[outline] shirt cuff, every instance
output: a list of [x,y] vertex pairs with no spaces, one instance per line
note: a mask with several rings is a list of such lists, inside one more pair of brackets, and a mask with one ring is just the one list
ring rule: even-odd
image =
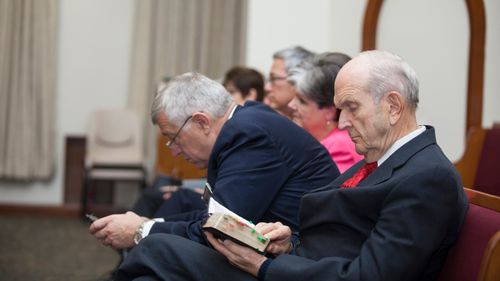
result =
[[273,258],[267,258],[264,262],[260,267],[258,272],[257,279],[260,281],[264,281],[268,268],[273,260],[271,259]]
[[150,232],[154,224],[154,223],[159,222],[164,222],[164,219],[160,218],[156,218],[145,222],[143,228],[142,233],[142,237],[146,237]]

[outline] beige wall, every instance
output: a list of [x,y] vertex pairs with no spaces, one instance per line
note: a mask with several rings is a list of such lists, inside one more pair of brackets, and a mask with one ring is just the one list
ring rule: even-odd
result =
[[[133,0],[61,0],[59,43],[58,117],[57,134],[58,165],[55,178],[51,182],[26,184],[0,183],[0,203],[40,204],[57,205],[63,203],[63,172],[64,136],[71,134],[84,134],[88,112],[99,107],[122,106],[126,104],[134,6]],[[419,122],[433,125],[438,129],[438,141],[452,160],[459,159],[463,149],[464,127],[466,62],[468,31],[465,1],[447,0],[436,1],[388,0],[384,2],[378,35],[379,47],[398,53],[413,65],[420,77],[421,83],[421,102],[419,112]],[[366,0],[249,0],[247,63],[266,73],[270,66],[272,53],[277,50],[292,45],[299,44],[316,52],[339,51],[354,55],[360,51],[362,19]],[[485,0],[488,25],[485,76],[485,99],[483,125],[487,127],[494,121],[500,121],[500,78],[500,0]]]

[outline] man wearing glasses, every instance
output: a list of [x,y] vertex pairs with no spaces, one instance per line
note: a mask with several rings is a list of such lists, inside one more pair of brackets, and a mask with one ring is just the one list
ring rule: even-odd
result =
[[214,250],[169,234],[153,235],[134,248],[119,269],[116,280],[172,280],[305,281],[399,281],[436,280],[450,248],[457,239],[468,208],[468,204],[459,175],[436,142],[435,129],[431,126],[418,125],[416,115],[419,87],[418,78],[412,68],[398,56],[384,51],[375,50],[362,53],[343,66],[335,80],[335,105],[341,109],[339,127],[348,130],[357,150],[364,158],[328,185],[314,190],[303,196],[300,211],[300,232],[298,236],[293,235],[293,231],[278,222],[257,224],[257,230],[271,240],[266,249],[267,255],[207,232],[207,238]]
[[[289,120],[260,103],[248,101],[243,107],[236,105],[227,91],[218,83],[196,73],[187,73],[173,79],[157,95],[153,103],[151,116],[154,123],[158,125],[162,134],[170,139],[167,143],[175,157],[180,154],[188,161],[199,168],[207,168],[207,184],[212,187],[214,199],[240,216],[255,222],[281,221],[292,229],[297,231],[299,202],[302,195],[311,190],[328,184],[339,175],[338,170],[324,147],[306,132]],[[90,232],[104,244],[117,249],[131,248],[150,233],[166,233],[178,235],[203,244],[207,244],[206,238],[202,231],[201,225],[207,214],[207,209],[193,211],[173,216],[162,222],[141,217],[132,212],[108,216],[95,221],[90,227]]]
[[265,85],[265,89],[266,95],[263,102],[281,114],[291,119],[291,110],[288,106],[289,102],[295,97],[295,88],[287,81],[288,75],[290,70],[300,64],[304,60],[314,55],[313,53],[300,46],[294,46],[278,51],[273,54],[273,62],[271,68],[270,73]]

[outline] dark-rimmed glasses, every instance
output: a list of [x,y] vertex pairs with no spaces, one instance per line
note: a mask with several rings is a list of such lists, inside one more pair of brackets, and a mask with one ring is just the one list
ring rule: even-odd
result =
[[177,144],[176,143],[175,141],[178,136],[182,130],[183,128],[192,117],[192,115],[187,118],[186,119],[178,130],[172,138],[172,139],[166,142],[166,146],[170,148],[173,144]]
[[266,82],[270,82],[271,84],[275,84],[276,82],[277,81],[282,80],[286,80],[289,78],[286,76],[276,76],[272,75],[268,77],[267,76]]

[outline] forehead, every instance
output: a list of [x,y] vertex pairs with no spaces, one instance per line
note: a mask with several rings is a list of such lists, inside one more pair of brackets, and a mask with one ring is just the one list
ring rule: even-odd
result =
[[168,118],[164,112],[160,112],[157,117],[157,123],[160,130],[164,135],[173,134],[177,128],[177,126],[174,126],[168,119]]
[[282,59],[276,58],[278,59],[274,59],[271,68],[271,73],[280,74],[286,74],[286,72],[285,63],[283,59]]
[[358,67],[359,64],[348,62],[340,71],[335,81],[334,89],[335,88],[334,102],[338,107],[341,102],[356,100],[368,96],[365,90],[364,83],[367,77],[367,73]]
[[361,102],[365,100],[370,97],[370,96],[359,83],[349,83],[347,80],[347,83],[342,83],[336,84],[335,88],[334,103],[337,107],[343,107],[346,103],[355,102]]

